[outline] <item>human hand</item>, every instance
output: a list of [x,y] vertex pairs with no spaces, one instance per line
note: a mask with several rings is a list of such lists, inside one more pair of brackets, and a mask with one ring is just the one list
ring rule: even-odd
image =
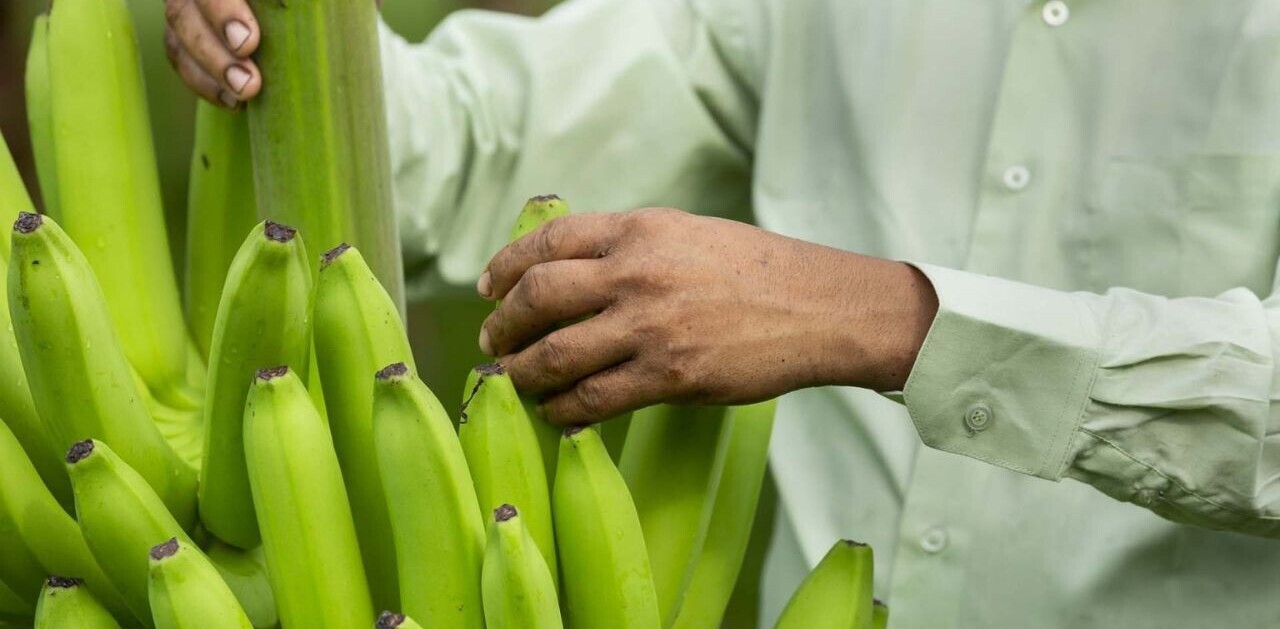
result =
[[261,89],[261,74],[249,56],[257,49],[260,39],[258,24],[245,0],[165,0],[166,27],[165,38],[167,56],[186,84],[199,95],[214,104],[234,109],[241,103],[254,97]]
[[499,357],[521,392],[542,396],[542,411],[549,420],[563,424],[589,423],[656,403],[739,404],[767,399],[802,387],[837,384],[891,390],[902,388],[938,306],[932,287],[919,271],[906,264],[858,255],[773,234],[742,223],[695,216],[667,208],[615,214],[584,214],[557,219],[503,249],[491,261],[476,287],[482,296],[503,301],[484,323],[479,342],[484,353]]

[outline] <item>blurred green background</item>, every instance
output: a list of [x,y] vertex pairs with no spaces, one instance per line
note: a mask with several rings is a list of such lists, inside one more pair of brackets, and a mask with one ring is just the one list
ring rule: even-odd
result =
[[[127,0],[134,14],[141,51],[170,237],[174,260],[181,264],[185,239],[185,213],[188,171],[192,143],[195,99],[168,65],[163,46],[164,16],[163,0]],[[408,323],[422,377],[455,413],[454,398],[460,402],[467,371],[486,358],[475,349],[479,326],[490,307],[477,298],[456,295],[411,305]],[[48,8],[47,0],[0,0],[0,127],[24,177],[39,203],[26,123],[23,88],[23,71],[33,18]],[[388,25],[410,41],[420,41],[449,13],[464,8],[479,8],[538,15],[560,0],[383,0],[382,15]]]

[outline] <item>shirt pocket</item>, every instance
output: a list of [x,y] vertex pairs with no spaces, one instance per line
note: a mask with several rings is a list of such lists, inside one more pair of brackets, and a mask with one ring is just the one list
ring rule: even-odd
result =
[[1090,199],[1077,238],[1083,242],[1083,264],[1089,289],[1101,290],[1118,285],[1164,296],[1211,296],[1236,287],[1246,287],[1261,297],[1270,294],[1280,245],[1280,155],[1197,154],[1166,158],[1112,158],[1107,162]]

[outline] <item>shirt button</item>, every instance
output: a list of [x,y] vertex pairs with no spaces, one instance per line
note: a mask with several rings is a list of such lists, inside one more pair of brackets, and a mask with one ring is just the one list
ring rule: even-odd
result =
[[971,432],[980,432],[988,428],[993,418],[993,413],[987,405],[983,404],[975,404],[969,408],[965,416],[964,421],[966,428]]
[[1043,5],[1042,12],[1042,17],[1046,24],[1055,27],[1060,26],[1066,23],[1070,16],[1070,12],[1066,3],[1061,0],[1050,0]]
[[931,527],[922,536],[920,540],[920,545],[921,549],[930,554],[936,554],[942,552],[946,547],[948,543],[948,536],[944,529],[937,527]]
[[1151,489],[1142,489],[1137,491],[1135,497],[1135,502],[1142,507],[1151,507],[1156,502],[1157,492]]
[[1008,190],[1015,191],[1023,190],[1029,184],[1030,178],[1030,171],[1025,165],[1014,165],[1007,168],[1004,172],[1002,178],[1004,184]]

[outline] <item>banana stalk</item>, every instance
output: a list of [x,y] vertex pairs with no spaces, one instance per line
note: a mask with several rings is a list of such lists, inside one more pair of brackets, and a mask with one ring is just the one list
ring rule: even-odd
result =
[[28,126],[45,214],[57,217],[58,199],[55,158],[53,145],[52,108],[48,56],[48,15],[42,13],[35,18],[26,63],[24,83]]
[[312,276],[302,240],[293,228],[267,221],[251,229],[230,267],[214,330],[204,420],[206,433],[204,459],[199,494],[201,523],[218,539],[246,550],[261,543],[246,464],[243,436],[244,404],[257,370],[268,365],[289,364],[305,370],[309,359],[311,331]]
[[549,491],[540,447],[534,425],[542,420],[530,416],[501,364],[478,365],[472,372],[468,381],[469,398],[463,405],[458,433],[475,485],[481,513],[485,517],[504,504],[519,504],[526,524],[542,552],[554,579],[557,574],[557,561]]
[[256,186],[261,209],[298,227],[318,254],[345,241],[360,249],[400,312],[404,312],[402,263],[391,193],[391,178],[375,3],[346,0],[254,0],[250,3],[263,33],[262,42],[255,56],[264,78],[264,89],[248,106]]
[[679,611],[691,561],[700,555],[703,540],[706,536],[710,512],[719,486],[727,449],[723,435],[727,427],[725,407],[656,405],[636,412],[624,445],[619,469],[631,493],[644,535],[664,626],[671,626]]
[[232,592],[217,570],[199,550],[177,539],[173,538],[153,547],[149,553],[149,599],[156,629],[254,629]]
[[51,576],[45,582],[35,614],[34,629],[120,629],[120,626],[107,610],[99,603],[79,579],[56,576]]
[[432,626],[481,629],[486,625],[481,593],[481,571],[485,556],[485,538],[476,495],[467,463],[447,412],[426,386],[402,363],[395,363],[378,372],[373,394],[373,421],[377,455],[389,505],[399,568],[400,597],[406,612]]
[[185,526],[194,524],[196,473],[171,448],[155,425],[134,380],[133,372],[111,325],[103,295],[88,262],[63,231],[50,219],[32,214],[22,214],[15,226],[8,279],[9,303],[16,340],[36,408],[56,446],[65,447],[88,437],[114,444],[121,457],[160,495],[177,520]]
[[593,429],[571,428],[565,431],[561,442],[553,500],[556,525],[556,540],[562,564],[569,625],[577,629],[657,629],[661,624],[658,602],[640,523],[625,482],[612,461],[597,431]]
[[258,629],[270,629],[277,626],[279,621],[266,570],[265,559],[261,547],[246,552],[213,539],[204,552],[233,593],[254,627]]
[[[417,606],[398,600],[397,557],[387,496],[380,473],[373,416],[374,374],[391,363],[412,363],[412,352],[395,303],[370,270],[359,251],[344,244],[324,254],[316,290],[314,344],[330,427],[351,504],[375,608],[401,608],[430,624],[436,624],[435,616],[422,613]],[[450,441],[457,442],[450,430]]]
[[397,613],[389,611],[384,611],[378,617],[375,624],[376,629],[423,629],[420,625],[410,617]]
[[142,477],[105,444],[95,440],[86,440],[74,444],[67,454],[67,462],[75,494],[78,520],[89,548],[98,564],[109,574],[136,618],[150,627],[152,618],[148,597],[148,552],[157,540],[177,538],[189,544],[191,540]]
[[720,626],[736,584],[747,553],[767,468],[768,450],[777,402],[772,400],[753,405],[729,408],[722,438],[726,448],[720,480],[705,528],[705,536],[699,552],[692,560],[685,582],[682,600],[674,621],[671,625],[674,629],[714,629]]
[[367,625],[374,614],[349,504],[332,440],[302,381],[287,366],[260,370],[255,378],[246,403],[244,441],[249,478],[274,597],[283,627],[317,629],[346,629]]
[[545,561],[514,506],[504,505],[494,511],[493,521],[489,527],[483,572],[483,592],[485,619],[487,629],[564,629],[555,583]]
[[50,574],[74,574],[85,580],[100,601],[119,617],[126,618],[130,613],[120,594],[92,556],[79,526],[46,489],[18,442],[4,424],[0,421],[0,531],[4,531],[4,551],[0,555],[0,579],[34,606],[43,579]]
[[248,116],[242,112],[231,112],[199,99],[197,104],[194,145],[190,168],[187,215],[185,310],[192,334],[203,358],[209,358],[217,314],[228,272],[246,233],[257,223],[257,209],[253,185],[252,157],[249,144]]
[[187,395],[187,332],[169,250],[150,125],[135,32],[125,0],[58,0],[51,9],[48,32],[48,55],[54,162],[56,166],[58,218],[69,235],[78,243],[97,276],[113,323],[126,355],[159,400],[177,406]]
[[872,625],[873,607],[872,589],[873,581],[873,553],[869,546],[846,540],[837,542],[801,584],[784,609],[774,629],[870,629]]

